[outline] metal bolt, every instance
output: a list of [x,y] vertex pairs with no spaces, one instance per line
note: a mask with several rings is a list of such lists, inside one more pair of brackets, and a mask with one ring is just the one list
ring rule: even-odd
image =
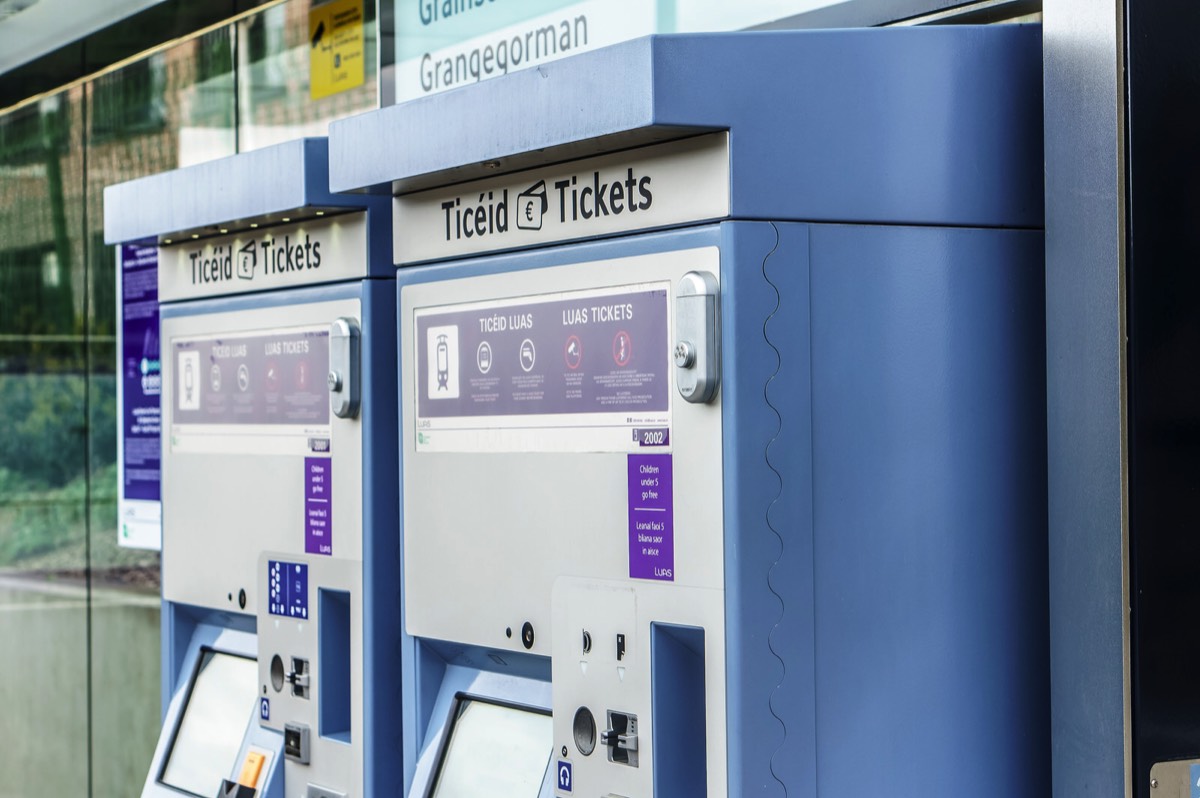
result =
[[696,357],[695,349],[692,343],[687,341],[680,341],[675,345],[674,352],[674,360],[677,367],[686,369],[690,368],[694,365]]
[[1153,789],[1158,787],[1158,780],[1152,778],[1150,784],[1150,785]]
[[330,391],[335,392],[340,391],[342,387],[342,377],[337,371],[329,371],[327,378],[328,386]]

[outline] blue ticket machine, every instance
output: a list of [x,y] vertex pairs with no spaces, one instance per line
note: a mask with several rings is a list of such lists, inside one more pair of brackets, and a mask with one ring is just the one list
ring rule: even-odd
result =
[[107,188],[106,235],[111,242],[151,237],[157,244],[162,374],[161,414],[164,722],[142,796],[354,798],[399,790],[399,769],[390,751],[398,749],[398,537],[394,270],[388,256],[390,221],[385,201],[329,193],[327,140],[309,138]]
[[330,137],[332,187],[392,193],[398,293],[404,648],[405,795],[622,798],[725,796],[1039,796],[1049,790],[1040,29],[1000,27],[667,36],[642,39],[333,124]]

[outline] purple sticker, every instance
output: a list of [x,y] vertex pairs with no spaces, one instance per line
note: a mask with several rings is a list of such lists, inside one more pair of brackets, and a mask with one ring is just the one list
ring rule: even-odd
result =
[[331,516],[331,459],[322,457],[305,458],[304,472],[305,480],[305,552],[311,554],[332,555]]
[[288,331],[244,337],[230,337],[173,342],[174,422],[182,424],[261,424],[324,425],[329,423],[329,403],[326,379],[329,354],[329,332],[324,330]]
[[270,560],[268,564],[269,588],[269,614],[302,619],[308,619],[308,564],[294,563]]
[[424,314],[417,317],[418,405],[420,416],[434,418],[508,416],[578,413],[659,413],[669,411],[669,355],[667,335],[667,289],[642,290],[615,289],[609,294],[508,304],[496,303],[475,310]]
[[637,578],[674,581],[672,454],[629,454],[628,459],[629,576]]
[[160,497],[161,427],[161,411],[160,407],[161,377],[159,335],[159,308],[157,287],[158,257],[155,242],[125,243],[121,246],[122,376],[122,408],[123,498],[158,501]]

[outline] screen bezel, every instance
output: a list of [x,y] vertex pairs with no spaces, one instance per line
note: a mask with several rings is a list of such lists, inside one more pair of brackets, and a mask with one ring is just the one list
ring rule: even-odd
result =
[[165,772],[172,758],[182,724],[187,714],[201,667],[207,654],[219,654],[257,662],[258,657],[205,645],[201,646],[192,666],[187,688],[187,694],[176,717],[169,743],[161,760],[155,780],[160,785],[181,794],[202,798],[211,798],[211,796],[203,796],[164,781]]
[[[496,698],[458,691],[450,708],[446,731],[439,742],[433,774],[424,793],[424,798],[432,798],[436,790],[442,774],[451,742],[461,715],[460,709],[470,702],[477,702],[544,716],[552,716],[551,709]],[[547,753],[547,767],[553,757],[554,749],[552,741]]]

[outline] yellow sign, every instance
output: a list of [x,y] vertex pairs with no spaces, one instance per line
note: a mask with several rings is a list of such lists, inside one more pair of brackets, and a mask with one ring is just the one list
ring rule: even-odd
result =
[[364,65],[365,55],[362,0],[334,0],[312,7],[309,12],[310,78],[310,97],[316,100],[362,85],[364,81],[365,69]]

